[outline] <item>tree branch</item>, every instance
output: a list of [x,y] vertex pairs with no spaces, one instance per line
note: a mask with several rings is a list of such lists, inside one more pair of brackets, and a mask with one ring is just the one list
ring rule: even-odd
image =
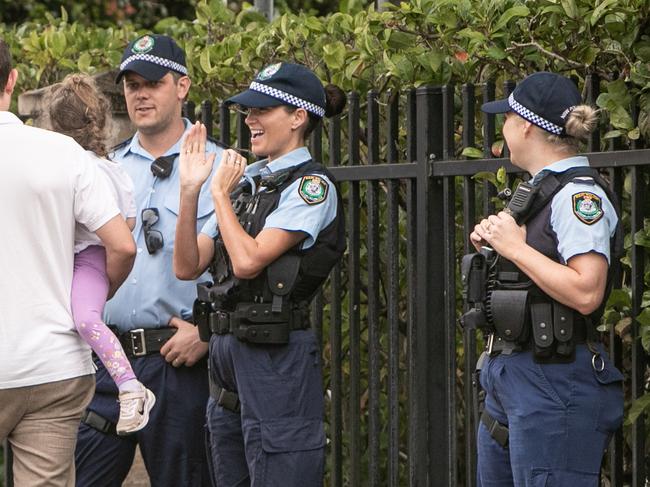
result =
[[514,42],[511,44],[515,47],[510,47],[505,50],[508,51],[512,51],[516,48],[534,47],[541,52],[546,55],[553,58],[566,63],[570,66],[576,68],[585,68],[586,65],[569,59],[564,57],[560,55],[547,50],[541,46],[538,42],[533,41],[526,43],[518,43]]

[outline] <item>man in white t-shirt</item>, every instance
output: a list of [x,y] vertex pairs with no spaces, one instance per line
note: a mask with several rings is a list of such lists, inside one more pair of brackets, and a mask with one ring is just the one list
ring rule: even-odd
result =
[[116,205],[108,184],[88,155],[73,139],[56,133],[23,125],[17,117],[8,111],[18,72],[12,68],[8,46],[0,40],[0,193],[3,202],[0,212],[0,227],[4,231],[0,243],[0,298],[3,304],[0,320],[0,441],[8,439],[14,456],[13,473],[15,485],[74,486],[73,454],[80,417],[94,390],[94,372],[89,348],[75,331],[70,309],[70,304],[75,222],[81,223],[99,236],[106,248],[108,275],[112,294],[130,272],[136,248],[129,230]]

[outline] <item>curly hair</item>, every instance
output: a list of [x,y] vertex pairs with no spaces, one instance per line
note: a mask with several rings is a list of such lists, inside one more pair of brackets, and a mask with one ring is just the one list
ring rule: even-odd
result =
[[91,77],[83,74],[70,74],[62,82],[54,86],[48,102],[49,110],[49,117],[54,130],[69,136],[76,140],[84,149],[89,150],[101,157],[106,157],[108,153],[105,142],[106,136],[105,132],[107,116],[110,109],[110,104],[108,100],[99,90]]

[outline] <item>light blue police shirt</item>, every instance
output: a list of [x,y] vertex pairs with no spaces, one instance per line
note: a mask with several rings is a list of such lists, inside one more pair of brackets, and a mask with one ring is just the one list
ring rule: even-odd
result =
[[[551,205],[551,213],[550,224],[557,237],[559,253],[565,263],[573,256],[590,252],[596,252],[605,256],[610,262],[610,239],[614,234],[618,220],[616,213],[604,190],[591,179],[587,177],[584,182],[571,181],[559,191],[553,198]],[[603,215],[599,220],[591,224],[584,223],[575,213],[573,196],[582,193],[593,193],[601,199]],[[575,156],[551,163],[533,177],[533,185],[540,179],[544,171],[559,173],[574,167],[584,167],[589,166],[588,158],[582,156]]]
[[[324,174],[318,174],[328,185],[327,197],[320,203],[308,205],[300,195],[300,187],[301,179],[296,180],[283,191],[280,197],[277,208],[268,215],[265,222],[264,228],[277,228],[289,231],[304,231],[307,235],[302,244],[302,249],[308,249],[314,244],[320,232],[330,224],[336,216],[337,208],[337,193],[335,185]],[[270,162],[266,159],[250,165],[245,170],[244,177],[252,181],[254,176],[269,174],[298,165],[312,159],[309,150],[305,147],[300,147]],[[218,231],[217,226],[216,213],[210,217],[200,232],[212,238],[216,237]],[[262,192],[266,188],[261,188]]]
[[[107,304],[105,310],[106,323],[117,325],[122,332],[138,328],[157,328],[167,326],[171,317],[178,316],[186,320],[190,319],[192,306],[196,296],[196,282],[207,280],[209,276],[202,276],[196,281],[181,281],[176,278],[173,269],[173,252],[175,231],[180,201],[178,157],[174,160],[172,172],[168,178],[161,179],[152,174],[150,167],[154,159],[140,144],[137,132],[130,142],[118,148],[111,158],[120,162],[133,181],[137,212],[136,224],[133,233],[138,249],[133,269],[116,294]],[[159,220],[151,229],[163,233],[164,247],[150,256],[145,243],[141,215],[142,209],[156,207],[159,212]],[[214,208],[209,188],[210,177],[201,190],[198,203],[197,232],[213,212]],[[222,148],[209,140],[205,150],[217,153],[213,173],[221,158]],[[182,136],[164,155],[179,154]],[[184,119],[186,131],[191,127],[190,120]]]

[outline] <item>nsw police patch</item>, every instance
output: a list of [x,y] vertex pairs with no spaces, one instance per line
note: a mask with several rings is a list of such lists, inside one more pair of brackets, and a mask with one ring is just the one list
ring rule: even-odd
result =
[[281,63],[277,63],[268,66],[258,73],[256,79],[262,81],[266,80],[270,78],[280,69],[281,65]]
[[602,206],[602,201],[600,197],[593,193],[589,192],[582,192],[572,195],[573,213],[578,219],[587,225],[591,225],[599,221],[603,217],[604,213]]
[[310,176],[305,176],[301,179],[298,190],[301,197],[307,204],[314,205],[323,202],[327,197],[329,187],[326,181],[321,177],[314,175],[308,175]]
[[139,39],[133,44],[132,48],[132,52],[136,53],[141,54],[147,53],[153,49],[155,43],[154,38],[148,35],[145,35]]

